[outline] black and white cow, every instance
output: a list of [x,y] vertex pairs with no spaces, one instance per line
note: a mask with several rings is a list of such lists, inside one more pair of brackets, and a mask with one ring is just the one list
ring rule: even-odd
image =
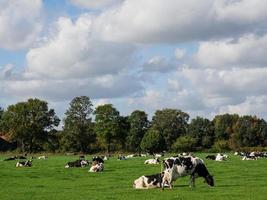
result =
[[[197,157],[189,156],[181,156],[177,157],[174,157],[166,159],[163,161],[164,167],[164,175],[162,181],[162,187],[165,183],[169,184],[170,188],[172,188],[172,182],[176,180],[179,177],[190,175],[190,187],[195,186],[195,178],[199,177],[203,177],[204,178],[206,183],[210,186],[214,186],[214,180],[212,176],[209,173],[205,165],[203,160]],[[163,186],[162,189],[164,188]]]
[[245,156],[241,159],[244,160],[257,160],[257,157],[256,156],[252,156],[248,155],[249,156]]
[[32,165],[32,161],[30,160],[26,160],[28,161],[21,161],[16,163],[16,167],[31,167]]
[[99,163],[104,163],[104,160],[99,156],[94,156],[92,159],[92,161],[95,161]]
[[154,158],[156,159],[149,159],[144,162],[144,164],[159,164],[160,162],[159,158]]
[[69,162],[65,165],[65,168],[69,168],[80,167],[84,167],[90,164],[90,162],[86,160],[75,160],[77,161]]
[[[163,171],[162,173],[160,173],[152,175],[144,175],[140,177],[134,181],[133,186],[136,189],[144,189],[157,188],[161,188],[162,186],[162,180],[164,173]],[[170,186],[168,185],[164,184],[166,185],[164,186]]]
[[207,155],[205,158],[207,159],[214,160],[216,159],[216,155]]
[[100,162],[94,161],[93,161],[92,165],[88,172],[100,172],[104,170],[104,164]]

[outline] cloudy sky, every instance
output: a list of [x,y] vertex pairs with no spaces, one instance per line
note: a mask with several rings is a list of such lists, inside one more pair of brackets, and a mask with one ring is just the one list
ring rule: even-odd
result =
[[155,110],[165,108],[177,108],[189,113],[191,117],[200,116],[210,118],[217,114],[230,113],[247,114],[256,115],[267,120],[267,0],[122,0],[0,0],[0,106],[5,108],[9,105],[35,97],[48,101],[51,107],[55,109],[59,116],[63,117],[69,103],[74,97],[84,95],[89,96],[93,101],[95,106],[111,102],[124,115],[130,114],[133,110],[138,109],[144,110],[152,116]]

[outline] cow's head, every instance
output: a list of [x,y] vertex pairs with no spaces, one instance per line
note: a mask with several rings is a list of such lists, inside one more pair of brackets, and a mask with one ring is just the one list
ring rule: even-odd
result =
[[214,181],[213,176],[209,175],[208,174],[205,178],[205,182],[210,186],[214,186]]

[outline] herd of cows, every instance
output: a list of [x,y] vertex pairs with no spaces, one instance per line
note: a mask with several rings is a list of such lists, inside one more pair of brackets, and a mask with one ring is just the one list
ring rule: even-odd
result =
[[[159,188],[163,189],[166,187],[173,188],[173,182],[180,177],[189,176],[189,186],[194,188],[195,184],[195,179],[198,177],[202,177],[206,183],[210,186],[214,186],[214,178],[209,172],[203,160],[204,159],[199,158],[187,153],[183,153],[167,158],[163,158],[164,154],[153,154],[154,158],[152,158],[145,160],[144,164],[162,164],[162,168],[160,172],[156,174],[150,175],[144,175],[134,180],[133,185],[134,189],[140,189]],[[106,156],[94,156],[91,161],[85,159],[85,156],[80,156],[78,160],[72,161],[66,163],[65,168],[71,168],[91,166],[88,172],[100,172],[104,170],[104,162],[110,158]],[[32,167],[32,159],[48,159],[48,156],[31,157],[31,159],[27,160],[26,155],[24,156],[15,156],[4,159],[3,161],[20,160],[16,163],[16,167]],[[235,152],[233,155],[240,156],[241,160],[256,160],[259,158],[267,157],[267,152],[252,152],[248,153],[244,152]],[[228,155],[219,153],[217,154],[208,155],[204,158],[216,161],[225,161],[228,159]],[[125,160],[130,159],[136,157],[145,157],[149,154],[132,154],[127,156],[119,155],[117,160]]]

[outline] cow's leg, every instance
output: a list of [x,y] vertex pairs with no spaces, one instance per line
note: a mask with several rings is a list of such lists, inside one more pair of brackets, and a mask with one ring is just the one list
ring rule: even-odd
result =
[[191,187],[195,187],[195,176],[193,173],[191,176],[190,174],[189,187],[193,188]]

